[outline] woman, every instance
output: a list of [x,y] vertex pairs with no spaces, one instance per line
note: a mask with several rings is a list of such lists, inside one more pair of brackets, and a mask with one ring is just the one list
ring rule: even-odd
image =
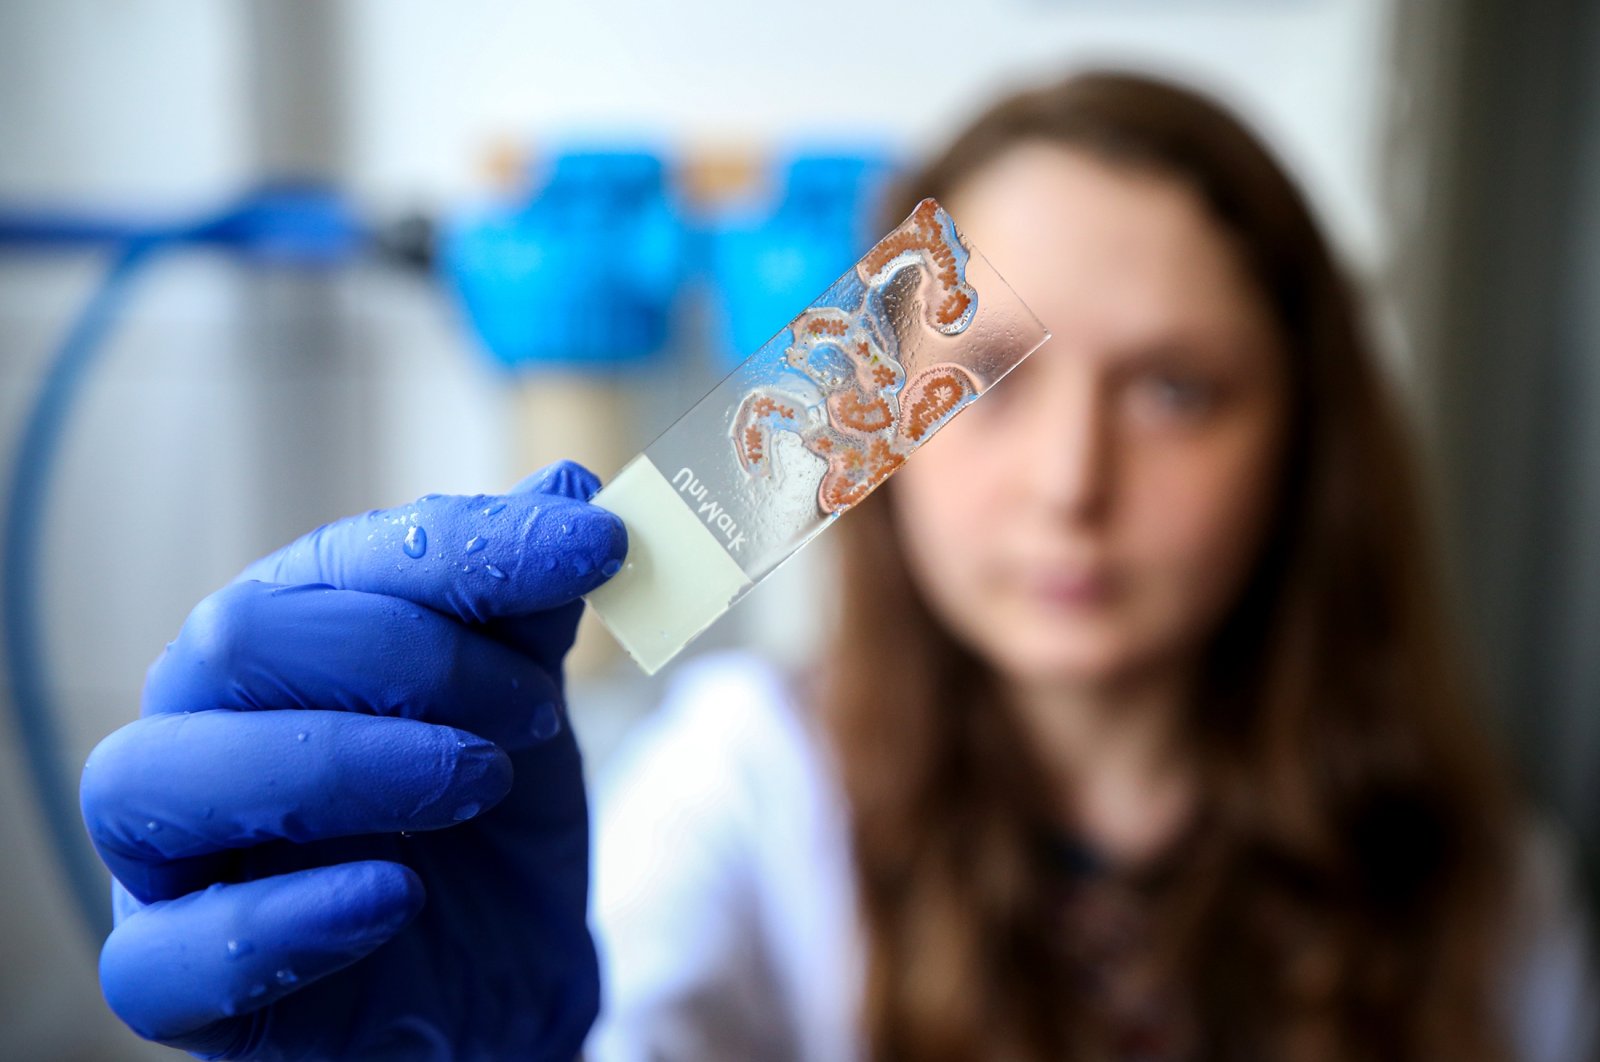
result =
[[1475,723],[1443,626],[1407,439],[1348,290],[1299,192],[1259,142],[1214,104],[1177,87],[1125,75],[1088,75],[1007,99],[984,115],[904,188],[891,217],[935,195],[1055,336],[841,523],[842,607],[818,685],[788,689],[750,661],[715,661],[692,670],[624,763],[601,823],[596,890],[609,1002],[592,1047],[598,1058],[842,1058],[862,1048],[872,1059],[1470,1059],[1582,1057],[1584,1009],[1520,996],[1563,947],[1559,892],[1527,899],[1530,856],[1502,770]]

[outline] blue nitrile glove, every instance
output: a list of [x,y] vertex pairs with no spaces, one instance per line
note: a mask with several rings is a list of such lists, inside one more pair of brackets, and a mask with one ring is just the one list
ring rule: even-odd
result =
[[599,482],[575,464],[553,465],[506,496],[436,497],[328,525],[249,567],[236,582],[201,602],[147,678],[141,719],[112,734],[88,757],[81,800],[90,835],[114,876],[116,927],[101,952],[101,982],[112,1009],[140,1035],[215,1058],[575,1058],[598,1007],[597,959],[586,925],[587,815],[578,748],[563,721],[562,658],[572,642],[583,594],[617,571],[627,546],[621,521],[588,503]]

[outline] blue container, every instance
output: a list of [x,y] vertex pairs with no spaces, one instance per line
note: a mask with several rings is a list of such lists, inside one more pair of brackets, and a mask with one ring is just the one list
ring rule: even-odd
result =
[[709,222],[705,242],[713,318],[725,361],[735,365],[771,338],[868,250],[881,224],[880,211],[883,195],[894,171],[886,153],[795,153],[778,166],[780,192],[770,201],[734,208]]
[[445,281],[459,295],[472,326],[490,356],[506,366],[606,370],[624,367],[655,354],[667,345],[672,308],[683,279],[686,241],[683,225],[667,191],[666,168],[659,155],[639,150],[586,150],[563,153],[552,159],[545,182],[524,204],[456,218],[444,224],[439,247],[439,268]]

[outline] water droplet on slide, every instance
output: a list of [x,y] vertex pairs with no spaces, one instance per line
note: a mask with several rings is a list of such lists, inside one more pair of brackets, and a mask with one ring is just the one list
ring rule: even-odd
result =
[[280,984],[287,985],[291,985],[298,982],[298,976],[290,969],[284,968],[276,971],[275,978]]
[[427,547],[427,537],[425,529],[420,526],[412,526],[407,532],[403,542],[403,550],[406,555],[414,559],[419,559],[425,554]]
[[255,950],[249,941],[240,939],[229,939],[226,945],[227,954],[230,959],[236,959],[249,954]]
[[483,510],[483,515],[488,516],[493,516],[498,514],[506,508],[505,502],[496,502]]
[[309,735],[305,732],[299,732],[296,736],[297,742],[303,742],[307,741]]
[[507,574],[493,564],[485,564],[484,569],[487,574],[498,580],[506,580]]
[[454,813],[455,820],[462,821],[472,818],[480,812],[480,804],[474,802],[470,802],[458,807]]
[[481,536],[474,536],[468,540],[465,546],[465,553],[469,555],[479,552],[487,545],[487,539]]

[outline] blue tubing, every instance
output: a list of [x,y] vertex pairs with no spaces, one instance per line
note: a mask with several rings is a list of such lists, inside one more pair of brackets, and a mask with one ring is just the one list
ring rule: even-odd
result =
[[23,754],[52,841],[75,902],[99,941],[111,931],[111,916],[105,877],[87,839],[78,810],[76,772],[66,770],[44,655],[40,601],[42,562],[39,549],[51,482],[70,410],[126,299],[134,277],[164,240],[151,237],[125,241],[48,365],[40,391],[23,424],[8,484],[4,517],[3,557],[0,561],[0,609],[4,622],[4,644],[11,703],[21,741]]

